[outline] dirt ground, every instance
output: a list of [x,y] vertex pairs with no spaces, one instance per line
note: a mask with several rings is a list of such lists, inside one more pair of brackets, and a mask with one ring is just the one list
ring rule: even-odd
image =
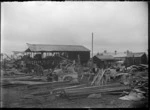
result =
[[53,95],[48,94],[44,95],[31,95],[33,94],[41,91],[49,91],[53,89],[50,87],[45,87],[31,88],[27,88],[27,86],[19,86],[17,87],[1,88],[2,90],[2,107],[5,108],[133,108],[141,106],[144,102],[142,101],[124,101],[117,98],[121,97],[118,95],[114,95],[102,94],[102,97],[98,99],[90,99],[86,97],[82,98],[82,97],[74,99],[68,100],[70,99],[64,98],[56,97]]

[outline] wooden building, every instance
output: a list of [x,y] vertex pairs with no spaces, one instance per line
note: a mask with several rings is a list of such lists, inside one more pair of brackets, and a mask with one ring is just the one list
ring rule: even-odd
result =
[[37,63],[43,65],[43,67],[48,68],[52,67],[52,65],[55,66],[63,59],[65,58],[70,60],[73,61],[73,60],[78,61],[80,58],[80,63],[82,64],[87,63],[90,58],[90,50],[84,47],[85,46],[77,45],[55,45],[39,44],[27,44],[29,49],[25,50],[25,55],[28,56],[28,61],[32,61],[33,63]]
[[107,68],[114,64],[116,61],[116,59],[111,55],[103,55],[99,54],[101,55],[95,55],[93,58],[93,62],[100,68]]
[[147,58],[146,53],[142,52],[138,52],[140,53],[129,53],[126,58],[125,62],[126,66],[136,65],[143,64],[147,64],[148,62],[147,63]]
[[100,54],[106,55],[110,55],[114,57],[114,59],[118,60],[119,61],[125,61],[127,54],[127,52],[116,52],[118,51],[112,52],[106,52],[106,51],[103,53]]

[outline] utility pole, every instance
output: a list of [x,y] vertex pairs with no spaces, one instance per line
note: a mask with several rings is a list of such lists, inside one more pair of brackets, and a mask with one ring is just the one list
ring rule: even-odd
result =
[[92,68],[93,66],[93,31],[92,33]]

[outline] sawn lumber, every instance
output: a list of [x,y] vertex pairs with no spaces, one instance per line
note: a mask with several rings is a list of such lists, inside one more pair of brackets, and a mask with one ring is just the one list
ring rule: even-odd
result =
[[99,88],[101,87],[97,88],[99,87],[91,88],[78,89],[74,90],[72,89],[73,90],[67,89],[69,90],[64,90],[65,94],[68,96],[73,96],[90,94],[97,93],[105,93],[103,92],[107,93],[106,92],[121,91],[128,90],[131,88],[128,86],[118,86],[120,87],[116,86],[111,87],[111,86],[108,87],[104,86],[106,87],[103,87]]

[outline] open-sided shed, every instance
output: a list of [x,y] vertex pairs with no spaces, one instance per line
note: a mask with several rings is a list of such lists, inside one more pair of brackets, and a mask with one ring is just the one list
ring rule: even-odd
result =
[[78,61],[80,59],[81,64],[86,63],[87,63],[87,62],[90,58],[90,50],[83,46],[79,45],[57,45],[41,44],[27,44],[29,49],[25,50],[26,55],[28,54],[32,60],[33,61],[37,61],[44,62],[45,65],[49,64],[50,65],[55,64],[55,65],[59,63],[62,58],[64,58],[74,61],[72,60]]

